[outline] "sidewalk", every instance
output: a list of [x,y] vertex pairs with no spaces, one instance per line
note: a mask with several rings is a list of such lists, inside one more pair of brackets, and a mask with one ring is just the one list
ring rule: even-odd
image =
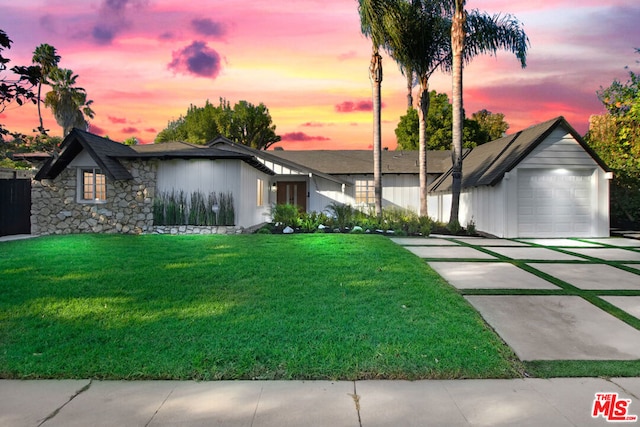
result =
[[[4,427],[41,426],[246,426],[477,426],[603,426],[609,424],[601,414],[597,419],[591,416],[596,392],[619,393],[618,399],[631,399],[627,415],[640,415],[640,378],[576,378],[570,379],[457,380],[437,381],[337,381],[222,381],[218,382],[140,381],[92,381],[86,380],[0,381],[0,425]],[[640,425],[637,421],[626,425]]]

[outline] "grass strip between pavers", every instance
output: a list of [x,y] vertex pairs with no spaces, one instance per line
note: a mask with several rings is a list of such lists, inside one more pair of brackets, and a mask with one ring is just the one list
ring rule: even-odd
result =
[[523,365],[466,300],[417,257],[383,236],[317,234],[311,235],[168,236],[78,235],[44,237],[0,244],[0,378],[193,379],[340,379],[507,378],[521,376]]

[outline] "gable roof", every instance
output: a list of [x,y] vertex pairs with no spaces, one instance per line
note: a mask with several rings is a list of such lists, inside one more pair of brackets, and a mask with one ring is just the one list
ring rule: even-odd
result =
[[249,154],[259,159],[270,162],[282,165],[290,169],[297,170],[303,173],[310,173],[340,184],[351,185],[350,183],[341,179],[335,177],[323,171],[277,156],[275,151],[258,150],[244,145],[238,144],[222,136],[219,136],[207,144],[210,147],[214,147],[221,150],[227,150]]
[[234,159],[241,160],[255,168],[269,175],[276,174],[254,157],[246,154],[180,142],[129,146],[77,129],[73,129],[61,144],[61,150],[58,156],[49,159],[35,176],[35,180],[48,179],[53,179],[61,173],[82,150],[86,150],[91,157],[105,174],[112,180],[129,180],[133,178],[129,171],[120,163],[119,159],[191,159],[195,158],[216,159]]
[[[294,151],[279,150],[271,152],[274,156],[331,174],[343,175],[358,174],[373,174],[373,152],[369,150],[320,150]],[[382,174],[419,174],[419,151],[381,151]],[[451,164],[451,151],[429,151],[427,155],[427,173],[441,174],[447,171]]]
[[90,133],[76,128],[74,128],[65,138],[61,145],[59,155],[49,159],[35,176],[35,180],[48,179],[52,179],[58,176],[82,150],[86,150],[103,172],[112,180],[128,180],[133,178],[129,171],[121,165],[117,158],[123,156],[130,155],[135,152],[130,147]]
[[[463,171],[462,188],[475,187],[485,185],[494,186],[503,178],[505,173],[512,170],[558,127],[565,129],[604,170],[609,170],[606,166],[574,129],[563,117],[559,116],[551,120],[535,125],[511,135],[506,136],[476,147],[463,156]],[[451,191],[452,177],[452,169],[449,169],[443,176],[438,179],[430,186],[429,191],[435,192],[442,191]]]

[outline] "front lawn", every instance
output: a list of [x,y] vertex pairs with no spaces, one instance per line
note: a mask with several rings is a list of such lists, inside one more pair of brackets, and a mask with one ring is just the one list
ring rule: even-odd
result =
[[519,376],[521,366],[511,351],[485,324],[472,307],[421,260],[382,236],[316,234],[312,235],[163,236],[73,235],[0,243],[0,378],[192,379],[254,379],[499,378]]

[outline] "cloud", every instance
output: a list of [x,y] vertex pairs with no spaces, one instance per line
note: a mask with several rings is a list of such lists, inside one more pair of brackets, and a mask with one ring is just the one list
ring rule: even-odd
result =
[[216,78],[221,69],[221,59],[219,54],[213,49],[208,47],[204,41],[193,41],[192,44],[180,50],[173,52],[173,60],[168,64],[168,68],[176,72],[187,74],[192,74],[201,77],[207,77]]
[[101,135],[106,135],[107,133],[105,129],[98,126],[92,123],[90,123],[88,129],[88,131],[94,134]]
[[121,128],[121,132],[125,133],[126,134],[134,134],[139,132],[139,130],[137,128],[133,127],[126,127],[122,129]]
[[357,53],[355,50],[351,50],[351,51],[343,53],[339,55],[338,56],[338,60],[343,61],[356,58],[357,57]]
[[[345,101],[340,104],[335,105],[335,111],[340,113],[363,112],[373,111],[373,102],[370,100],[355,101],[357,102],[349,101]],[[385,103],[382,103],[383,108]]]
[[308,135],[302,132],[292,132],[284,134],[281,138],[281,141],[286,142],[296,142],[319,141],[328,141],[331,139],[326,137],[320,136],[314,136]]
[[112,123],[117,124],[122,124],[126,123],[126,118],[122,118],[111,116],[107,116],[108,120]]
[[307,122],[300,125],[303,127],[322,127],[327,126],[323,123],[315,122]]
[[143,9],[148,4],[148,0],[103,0],[98,11],[98,22],[91,30],[91,35],[94,41],[102,45],[106,45],[111,44],[115,37],[122,31],[130,27],[131,23],[127,18],[128,9]]
[[157,133],[157,130],[154,128],[145,128],[144,131],[146,132],[153,133]]
[[224,24],[214,21],[208,18],[198,19],[196,18],[191,21],[192,26],[196,32],[202,35],[207,36],[221,37],[226,33],[226,29]]

